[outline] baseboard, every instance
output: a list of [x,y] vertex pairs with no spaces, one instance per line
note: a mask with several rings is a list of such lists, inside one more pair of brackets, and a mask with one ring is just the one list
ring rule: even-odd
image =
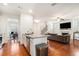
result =
[[28,51],[26,47],[25,48],[24,44],[21,44],[26,50],[30,57],[31,55]]

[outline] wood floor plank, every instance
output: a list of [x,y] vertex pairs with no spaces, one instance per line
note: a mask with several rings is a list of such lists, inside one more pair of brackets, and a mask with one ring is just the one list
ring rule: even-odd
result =
[[[50,56],[79,56],[79,47],[77,47],[73,44],[65,44],[60,42],[52,41],[49,40],[48,45],[49,49],[47,50],[49,51],[48,54]],[[79,46],[79,43],[75,43],[78,44]]]
[[[77,41],[75,41],[76,45],[72,44],[66,44],[54,41],[48,40],[48,56],[79,56],[79,42]],[[0,56],[30,56],[25,47],[19,43],[17,42],[9,42],[7,43],[3,46],[4,47],[0,49]]]
[[5,44],[3,48],[0,49],[1,50],[2,50],[0,53],[2,52],[2,54],[0,55],[5,56],[29,56],[29,55],[23,45],[22,45],[17,42],[15,42],[11,43],[13,42],[9,42]]

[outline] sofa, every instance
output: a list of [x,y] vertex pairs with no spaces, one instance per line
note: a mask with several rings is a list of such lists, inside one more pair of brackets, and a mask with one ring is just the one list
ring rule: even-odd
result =
[[49,35],[47,39],[50,40],[52,40],[64,43],[70,43],[70,35],[63,35],[51,34],[47,34]]

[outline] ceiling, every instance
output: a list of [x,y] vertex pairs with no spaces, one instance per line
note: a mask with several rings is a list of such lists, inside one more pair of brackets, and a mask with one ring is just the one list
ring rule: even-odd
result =
[[29,12],[29,9],[32,9],[33,12],[32,13],[33,16],[37,17],[41,17],[44,18],[42,17],[46,18],[50,18],[61,17],[65,17],[63,18],[68,17],[69,17],[73,16],[71,17],[75,16],[79,16],[79,12],[78,14],[79,10],[79,4],[77,3],[8,3],[8,5],[4,6],[1,2],[0,5],[0,14],[6,14],[19,15],[22,13],[26,13],[29,14],[28,10]]

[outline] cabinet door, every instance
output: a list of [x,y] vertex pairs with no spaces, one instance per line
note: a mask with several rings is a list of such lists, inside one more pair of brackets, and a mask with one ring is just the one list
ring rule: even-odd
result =
[[26,38],[26,43],[28,52],[30,52],[30,39]]

